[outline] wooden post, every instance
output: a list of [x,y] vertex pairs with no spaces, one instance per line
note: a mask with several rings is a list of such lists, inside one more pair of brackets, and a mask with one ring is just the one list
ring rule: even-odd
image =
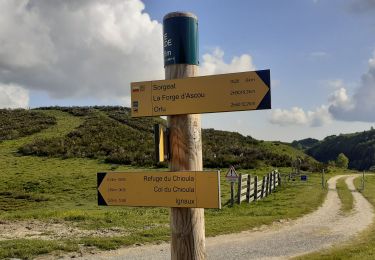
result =
[[261,197],[262,199],[264,197],[265,189],[266,180],[266,176],[263,176],[262,182]]
[[265,188],[266,191],[265,196],[267,197],[269,194],[269,174],[267,174],[266,179],[266,188],[265,186],[266,190]]
[[231,201],[230,201],[232,208],[234,205],[234,183],[235,182],[231,181]]
[[276,172],[274,171],[272,172],[273,176],[273,190],[276,189]]
[[281,186],[281,176],[280,172],[276,173],[278,174],[278,186]]
[[[170,153],[170,171],[202,171],[203,167],[202,158],[201,123],[201,117],[197,114],[191,115],[176,115],[167,117],[169,131]],[[205,234],[204,209],[200,208],[171,208],[171,260],[190,259],[205,259],[206,255],[205,250]],[[173,20],[185,21],[197,26],[197,18],[194,14],[181,12],[168,13],[164,18],[163,24],[164,59],[165,71],[165,79],[172,79],[198,76],[198,62],[185,62],[186,56],[193,55],[198,56],[197,49],[187,49],[186,43],[180,42],[180,46],[174,46],[175,42],[174,34],[178,34],[184,36],[187,41],[195,41],[195,35],[191,35],[189,31],[183,30],[173,29]],[[174,59],[169,59],[169,56],[174,56]],[[166,48],[176,48],[170,50]],[[180,59],[176,61],[176,56]]]
[[272,192],[272,173],[270,173],[268,174],[269,178],[268,176],[269,180],[268,181],[269,185],[268,187],[269,191],[268,189],[268,194],[271,194]]
[[237,203],[240,204],[241,204],[241,198],[242,182],[242,176],[244,175],[240,174],[239,173],[238,186],[237,199]]
[[255,176],[254,179],[254,201],[257,201],[258,187],[258,176]]
[[248,175],[247,184],[246,198],[246,202],[249,203],[250,203],[250,199],[251,185],[251,176],[250,174]]

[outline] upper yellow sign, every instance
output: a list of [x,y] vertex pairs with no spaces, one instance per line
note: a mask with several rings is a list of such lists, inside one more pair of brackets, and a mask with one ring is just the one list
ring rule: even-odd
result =
[[132,117],[159,116],[167,115],[190,114],[233,111],[237,111],[263,109],[267,109],[271,108],[270,82],[270,70],[263,70],[257,71],[227,74],[168,80],[137,82],[131,83],[131,95]]
[[146,206],[178,207],[201,208],[221,208],[220,193],[220,176],[218,171],[198,172],[126,172],[118,173],[114,172],[102,173],[97,173],[98,183],[98,205]]

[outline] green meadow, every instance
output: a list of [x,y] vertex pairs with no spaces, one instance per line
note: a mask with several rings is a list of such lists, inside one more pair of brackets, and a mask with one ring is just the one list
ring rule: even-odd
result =
[[[85,247],[93,247],[103,250],[107,250],[134,244],[155,243],[169,240],[169,208],[113,207],[97,206],[96,173],[100,171],[129,171],[140,170],[153,171],[168,170],[164,168],[146,167],[141,168],[132,166],[110,164],[101,159],[44,157],[40,156],[25,156],[18,153],[19,147],[37,140],[63,137],[84,123],[84,117],[75,116],[59,110],[44,110],[45,115],[56,118],[56,124],[37,133],[14,139],[0,142],[0,221],[6,223],[24,223],[28,221],[38,221],[44,223],[57,224],[83,231],[81,236],[63,236],[56,239],[25,238],[0,240],[0,258],[18,257],[24,259],[30,259],[37,255],[49,253],[56,254],[78,251]],[[319,174],[310,174],[307,182],[296,181],[284,182],[270,196],[254,203],[229,206],[230,186],[224,177],[228,168],[222,168],[221,172],[222,210],[205,209],[206,235],[211,236],[242,231],[269,224],[282,219],[294,219],[314,210],[321,204],[327,191],[321,187]],[[271,165],[249,170],[238,170],[239,173],[249,173],[260,177],[274,169]],[[95,231],[104,233],[108,230],[112,232],[110,236],[96,235]],[[290,167],[278,168],[283,173],[291,172]]]

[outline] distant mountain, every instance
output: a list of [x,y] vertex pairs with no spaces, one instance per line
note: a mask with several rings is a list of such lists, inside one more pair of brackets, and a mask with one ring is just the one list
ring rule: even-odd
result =
[[336,160],[338,154],[343,153],[349,158],[349,168],[360,170],[366,170],[375,165],[375,129],[370,129],[372,130],[367,131],[348,134],[333,135],[327,137],[310,148],[306,150],[307,154],[312,156],[319,161],[324,162],[332,161]]
[[295,140],[291,143],[292,147],[296,148],[297,149],[304,150],[308,149],[312,147],[316,144],[319,143],[319,140],[311,138],[308,138],[300,140]]
[[[35,110],[60,110],[81,118],[83,123],[65,136],[58,138],[39,138],[19,148],[19,154],[66,158],[75,157],[82,157],[100,159],[108,163],[121,164],[129,164],[137,166],[155,166],[154,157],[153,124],[166,124],[165,120],[158,117],[140,118],[131,118],[129,108],[123,107],[107,107],[97,106],[95,107],[43,107]],[[233,165],[242,168],[255,168],[261,166],[272,166],[276,167],[291,166],[297,157],[302,158],[303,162],[302,167],[306,169],[314,169],[320,166],[318,162],[300,150],[293,148],[287,144],[279,142],[270,142],[260,141],[248,136],[244,136],[238,133],[211,129],[202,129],[204,167],[213,168],[223,168]],[[167,164],[156,164],[160,167]]]

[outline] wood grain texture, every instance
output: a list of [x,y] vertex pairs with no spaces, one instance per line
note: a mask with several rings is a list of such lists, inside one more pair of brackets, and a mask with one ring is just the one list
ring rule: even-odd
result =
[[[168,116],[168,121],[170,148],[170,171],[202,171],[203,167],[202,156],[201,123],[200,115],[184,115]],[[205,250],[205,234],[204,209],[198,208],[171,208],[171,259],[176,260],[185,260],[205,259],[206,255]],[[198,75],[198,66],[194,65],[180,64],[173,64],[165,67],[165,78],[168,79],[191,77]]]

